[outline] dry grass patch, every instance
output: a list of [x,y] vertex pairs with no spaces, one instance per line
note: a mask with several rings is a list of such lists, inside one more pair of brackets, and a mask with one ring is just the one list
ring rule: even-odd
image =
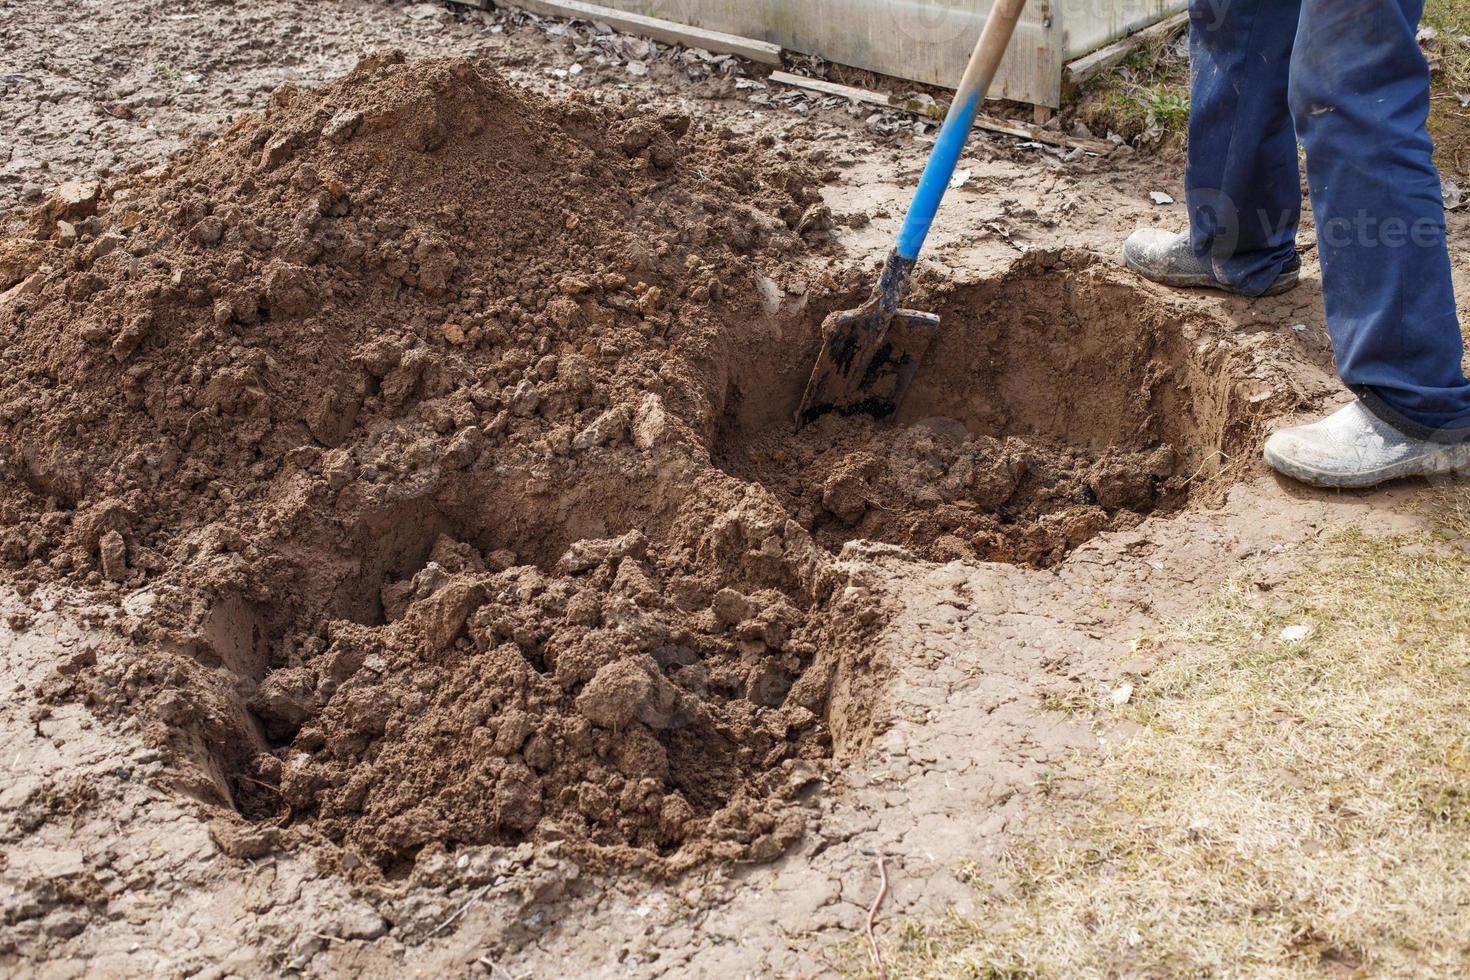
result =
[[[1002,868],[1003,887],[984,893],[981,915],[908,925],[888,949],[896,977],[1449,975],[1470,972],[1470,567],[1465,551],[1436,537],[1377,539],[1348,530],[1317,549],[1308,568],[1267,594],[1244,584],[1229,591],[1204,615],[1145,640],[1166,659],[1114,718],[1138,726],[1135,735],[1069,767],[1093,787],[1091,800],[1057,802],[1053,833],[1023,842]],[[1464,497],[1441,526],[1463,531]]]
[[1131,143],[1161,145],[1186,131],[1189,114],[1189,70],[1187,36],[1182,34],[1148,44],[1132,54],[1116,68],[1087,84],[1076,101],[1074,116],[1101,138],[1111,131]]
[[1464,93],[1470,90],[1470,45],[1466,39],[1470,37],[1470,0],[1427,0],[1421,26],[1421,38],[1437,80],[1449,91]]
[[1452,481],[1441,482],[1430,488],[1423,496],[1421,509],[1436,534],[1453,544],[1470,550],[1470,491],[1459,478]]
[[1436,143],[1436,162],[1444,174],[1463,184],[1470,175],[1470,0],[1427,0],[1421,34],[1434,79],[1429,126]]

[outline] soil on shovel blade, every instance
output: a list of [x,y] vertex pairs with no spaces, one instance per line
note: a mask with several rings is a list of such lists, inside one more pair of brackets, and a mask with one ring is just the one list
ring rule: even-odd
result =
[[109,595],[135,615],[136,657],[123,669],[81,668],[55,693],[146,720],[149,739],[174,762],[177,789],[257,821],[326,838],[351,878],[389,880],[456,846],[555,842],[584,861],[672,874],[706,860],[772,860],[802,836],[798,799],[822,760],[861,748],[884,669],[864,652],[885,611],[840,549],[859,537],[890,541],[925,556],[1051,564],[1094,534],[1183,506],[1199,476],[1251,435],[1228,363],[1184,339],[1179,315],[1076,253],[1036,253],[993,282],[923,282],[916,305],[941,311],[947,326],[896,423],[828,417],[794,437],[789,421],[817,348],[814,324],[861,293],[856,269],[809,281],[803,309],[769,303],[770,277],[826,246],[816,168],[722,129],[579,97],[549,104],[513,88],[482,64],[369,57],[337,85],[278,93],[269,109],[158,171],[100,189],[71,188],[36,213],[32,233],[0,251],[0,555],[22,582],[70,581]]

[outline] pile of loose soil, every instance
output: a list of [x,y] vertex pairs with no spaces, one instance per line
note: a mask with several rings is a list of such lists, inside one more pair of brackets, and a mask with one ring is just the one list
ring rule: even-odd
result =
[[861,536],[900,543],[925,556],[1053,563],[1090,536],[1181,505],[1200,462],[1244,444],[1238,393],[1213,344],[1189,345],[1183,312],[1149,301],[1083,255],[1033,254],[990,284],[920,290],[948,324],[896,425],[827,417],[793,437],[789,422],[814,355],[821,314],[858,297],[864,273],[819,269],[832,216],[821,203],[817,169],[766,140],[613,101],[538,101],[479,64],[381,55],[321,91],[279,90],[268,109],[161,169],[102,188],[69,184],[34,214],[29,235],[0,246],[0,557],[23,584],[66,579],[110,596],[139,653],[129,664],[64,663],[47,692],[145,720],[150,739],[174,762],[177,788],[269,828],[262,840],[325,838],[354,878],[397,881],[463,845],[557,844],[582,859],[671,873],[705,860],[769,860],[798,840],[815,762],[862,746],[883,670],[865,653],[884,612],[840,547]]
[[150,737],[177,762],[178,788],[278,828],[307,828],[341,846],[341,866],[354,874],[399,876],[427,849],[555,840],[574,853],[669,871],[709,858],[770,859],[801,835],[801,817],[783,804],[814,777],[810,766],[863,727],[870,678],[858,659],[877,606],[769,493],[711,465],[726,361],[760,311],[756,281],[831,227],[809,167],[729,131],[577,97],[545,105],[465,60],[408,64],[392,55],[367,58],[344,80],[319,91],[280,90],[268,110],[156,172],[104,188],[69,185],[35,215],[30,237],[4,245],[0,303],[0,554],[24,582],[69,578],[114,595],[140,652],[123,672],[72,663],[52,691],[148,720]]

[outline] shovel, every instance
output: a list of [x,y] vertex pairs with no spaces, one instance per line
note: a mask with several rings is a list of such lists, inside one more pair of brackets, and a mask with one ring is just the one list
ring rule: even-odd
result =
[[879,283],[870,299],[858,309],[830,314],[823,325],[823,344],[796,417],[797,430],[825,413],[868,414],[880,419],[891,417],[897,410],[941,322],[937,315],[899,308],[899,302],[956,167],[972,127],[1024,7],[1026,0],[996,0],[939,134],[894,248],[887,258]]

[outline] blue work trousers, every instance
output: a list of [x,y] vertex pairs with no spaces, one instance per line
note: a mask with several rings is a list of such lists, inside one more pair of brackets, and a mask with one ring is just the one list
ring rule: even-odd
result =
[[1446,244],[1442,193],[1426,125],[1429,103],[1429,70],[1416,38],[1424,0],[1189,0],[1193,82],[1186,187],[1193,249],[1221,283],[1256,296],[1299,261],[1294,248],[1301,211],[1298,139],[1305,150],[1328,324],[1341,378],[1375,413],[1410,435],[1456,440],[1470,436],[1470,387],[1462,368],[1463,347]]

